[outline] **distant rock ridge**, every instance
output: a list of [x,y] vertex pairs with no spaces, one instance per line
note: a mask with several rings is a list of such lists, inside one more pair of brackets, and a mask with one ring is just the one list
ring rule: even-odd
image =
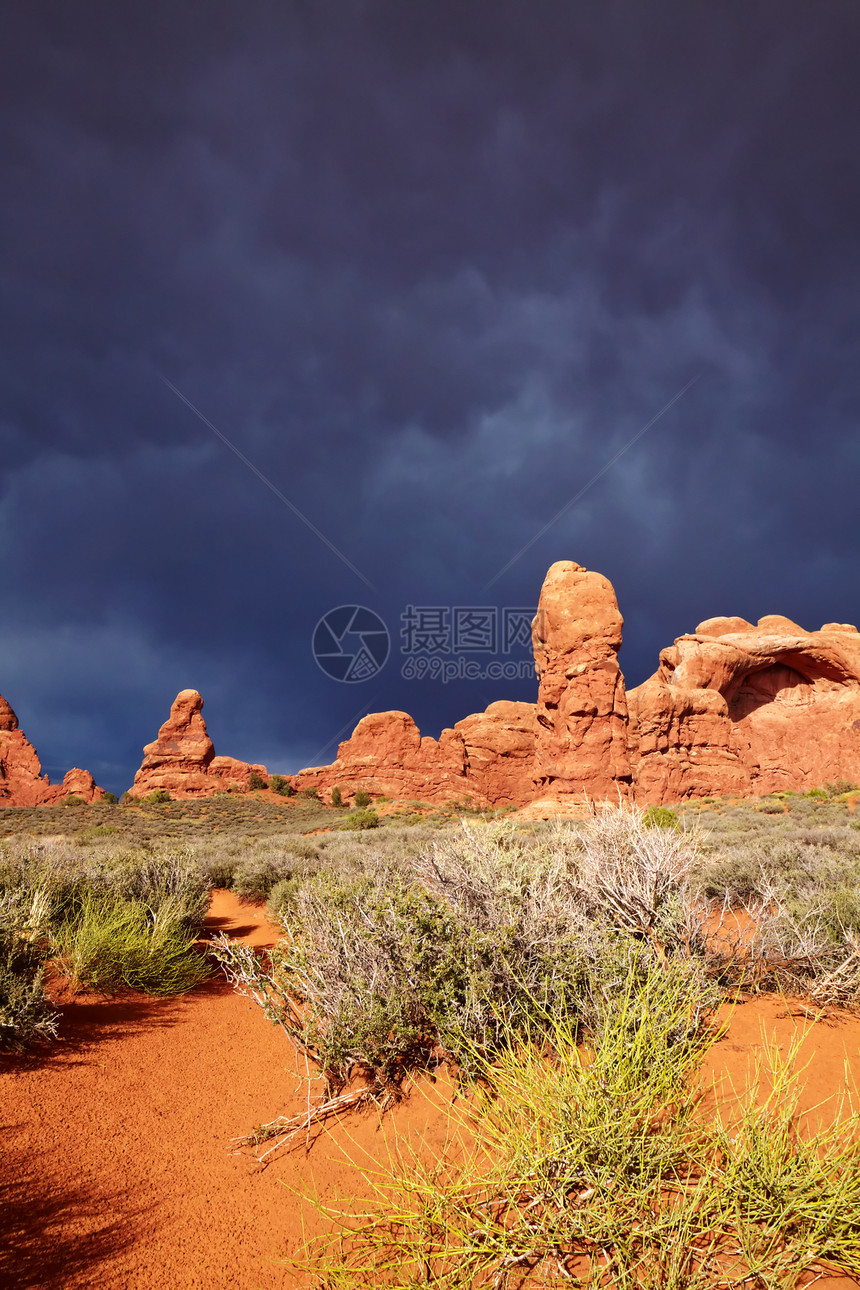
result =
[[402,711],[367,715],[359,723],[350,739],[340,744],[336,761],[330,765],[302,770],[292,780],[298,790],[315,789],[328,795],[336,785],[349,797],[360,789],[382,796],[423,802],[450,803],[469,800],[478,806],[522,805],[531,799],[536,768],[537,721],[534,703],[499,701],[491,704],[485,712],[472,715],[442,731],[438,740],[421,735],[412,717]]
[[[575,813],[585,798],[659,805],[707,796],[746,796],[787,789],[802,791],[834,780],[860,781],[860,635],[852,624],[830,622],[811,632],[779,614],[761,617],[756,626],[738,617],[709,618],[661,652],[657,672],[641,685],[627,692],[618,662],[623,620],[609,579],[572,561],[558,561],[547,571],[532,632],[538,687],[536,703],[499,701],[443,730],[438,739],[422,736],[412,717],[399,710],[364,716],[330,765],[307,768],[288,778],[295,789],[315,789],[327,796],[336,785],[347,800],[360,789],[377,796],[439,804],[470,801],[480,807],[512,806],[534,816]],[[216,755],[202,715],[203,699],[197,690],[182,690],[154,742],[148,745],[130,793],[139,798],[161,788],[174,797],[207,796],[231,787],[248,790],[254,773],[267,778],[266,767]],[[61,786],[50,785],[10,706],[0,698],[0,804],[38,805],[74,793],[90,801],[102,793],[86,771],[71,770]]]
[[43,774],[40,760],[35,749],[20,729],[17,716],[6,699],[0,696],[0,806],[17,806],[24,807],[53,804],[71,796],[78,797],[88,803],[102,798],[105,794],[88,771],[76,768],[67,772],[61,785],[51,784],[47,775]]
[[365,716],[330,766],[304,769],[293,780],[299,786],[354,793],[357,788],[393,797],[443,803],[468,798],[480,806],[514,805],[535,816],[571,813],[585,798],[658,805],[706,796],[747,796],[785,789],[803,790],[840,779],[860,782],[860,635],[852,624],[830,623],[810,632],[780,615],[766,615],[755,626],[740,618],[710,618],[661,653],[659,670],[644,684],[627,693],[617,659],[624,625],[610,581],[572,561],[559,561],[547,573],[532,630],[538,685],[537,703],[498,703],[442,732],[439,740],[423,737],[407,713],[391,712]]
[[156,790],[166,790],[173,797],[209,796],[232,787],[247,790],[252,773],[267,778],[268,773],[264,765],[247,763],[225,756],[216,756],[202,714],[203,698],[195,689],[187,689],[180,692],[172,704],[169,717],[161,727],[156,740],[145,746],[143,762],[128,793],[135,797],[143,797]]

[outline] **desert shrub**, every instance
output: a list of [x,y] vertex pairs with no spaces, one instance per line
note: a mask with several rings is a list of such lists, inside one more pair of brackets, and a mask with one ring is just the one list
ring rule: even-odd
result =
[[142,901],[124,899],[111,895],[86,895],[74,918],[58,928],[54,935],[59,963],[73,985],[101,992],[113,992],[123,986],[149,994],[167,996],[185,992],[209,975],[209,967],[180,921],[164,906],[154,915]]
[[306,788],[300,790],[298,795],[302,798],[309,801],[321,802],[321,798],[318,789],[314,788]]
[[374,811],[365,809],[366,810],[354,810],[348,816],[340,828],[351,831],[360,831],[378,827],[380,822],[378,814]]
[[77,807],[86,805],[84,799],[77,795],[71,794],[62,799],[62,806]]
[[855,894],[860,888],[860,856],[855,832],[846,826],[836,829],[785,828],[755,841],[747,835],[707,856],[696,877],[701,897],[736,907],[746,906],[755,921],[757,933],[749,948],[746,965],[735,963],[731,979],[742,980],[749,987],[790,991],[825,1001],[853,1004],[860,998],[860,901]]
[[85,829],[75,836],[75,845],[80,847],[87,846],[102,839],[116,834],[118,831],[116,827],[111,825],[104,824],[102,825],[95,825]]
[[45,908],[42,898],[23,889],[6,891],[0,899],[0,1049],[22,1050],[35,1040],[54,1038],[57,1032],[58,1015],[44,994],[44,967],[48,949],[43,927]]
[[58,1014],[44,994],[44,957],[34,947],[23,942],[13,933],[0,928],[0,1048],[22,1049],[35,1040],[54,1038],[57,1032]]
[[696,876],[696,884],[704,899],[723,902],[734,908],[743,907],[760,899],[762,884],[762,867],[759,853],[748,847],[735,847],[705,857]]
[[642,817],[642,823],[647,828],[680,828],[680,822],[677,812],[668,807],[651,805],[645,810]]
[[[400,1144],[381,1171],[375,1159],[363,1178],[372,1193],[323,1210],[323,1233],[290,1262],[317,1286],[359,1287],[388,1284],[395,1268],[398,1286],[432,1284],[443,1290],[483,1290],[520,1285],[587,1285],[623,1290],[634,1286],[688,1288],[755,1283],[784,1290],[822,1274],[825,1263],[851,1274],[860,1273],[860,1242],[856,1218],[860,1201],[860,1115],[800,1137],[794,1064],[771,1050],[761,1072],[771,1090],[762,1103],[751,1093],[732,1109],[732,1123],[700,1118],[694,1076],[714,1036],[704,1024],[699,982],[652,969],[602,1008],[600,1034],[585,1055],[564,1019],[556,1019],[542,1043],[502,1047],[468,1105],[453,1105],[442,1148]],[[679,1027],[687,1030],[686,1044],[674,1042]]]
[[163,788],[158,788],[139,799],[143,804],[160,805],[169,803],[172,799],[168,790]]
[[282,796],[291,797],[296,795],[296,791],[292,785],[285,777],[278,774],[275,774],[269,777],[269,787]]
[[303,881],[316,870],[316,848],[306,848],[303,855],[291,851],[277,852],[267,850],[248,853],[235,865],[231,887],[243,900],[260,903],[267,901],[274,887],[285,880]]
[[200,862],[200,870],[204,877],[209,888],[230,889],[233,885],[235,872],[238,864],[238,858],[234,855],[218,853],[209,856]]
[[[159,850],[151,852],[132,852],[118,853],[107,861],[102,872],[105,892],[123,899],[143,902],[153,917],[168,918],[189,932],[197,932],[205,919],[209,898],[209,883],[198,862],[188,850]],[[93,874],[87,883],[88,890],[98,889]]]
[[692,912],[686,886],[691,870],[698,864],[702,841],[698,831],[648,826],[645,813],[635,809],[621,810],[605,805],[596,808],[586,823],[581,835],[582,851],[578,875],[586,909],[605,922],[638,937],[648,938],[659,953],[676,951],[681,943],[690,939]]
[[819,787],[815,787],[804,794],[805,797],[810,800],[816,800],[827,801],[830,795],[827,790]]
[[832,798],[838,797],[849,793],[860,792],[860,786],[847,779],[841,778],[834,781],[825,783],[824,787],[829,796]]
[[114,793],[109,791],[105,791],[101,800],[104,805],[113,805],[117,804],[119,800],[117,795]]
[[0,866],[0,891],[18,890],[40,900],[43,911],[42,924],[48,930],[74,921],[88,897],[104,896],[141,901],[156,915],[173,919],[190,932],[198,930],[207,910],[209,882],[195,856],[189,850],[155,849],[109,849],[102,844],[90,849],[67,850],[60,846],[22,848],[15,856],[7,854]]
[[286,846],[292,856],[308,861],[317,861],[321,848],[326,847],[328,840],[324,837],[307,838],[300,835],[291,835]]
[[371,794],[363,790],[359,789],[354,794],[354,804],[356,808],[364,809],[370,806],[372,801]]
[[248,788],[251,790],[260,790],[268,788],[270,782],[265,778],[256,770],[252,770],[249,775],[248,780]]
[[270,921],[286,928],[295,908],[296,897],[303,881],[297,875],[292,877],[282,878],[271,888],[266,905],[266,914]]
[[[391,855],[353,876],[327,870],[289,894],[288,933],[265,966],[241,947],[222,942],[217,953],[226,969],[320,1063],[330,1090],[343,1086],[354,1067],[365,1071],[376,1089],[390,1095],[411,1068],[429,1065],[443,1053],[468,1063],[472,1044],[491,1052],[506,1035],[540,1030],[549,1016],[560,1015],[593,1027],[599,1000],[614,996],[625,980],[645,969],[652,956],[665,964],[674,955],[679,971],[693,970],[681,952],[685,922],[670,900],[694,854],[695,841],[681,832],[641,828],[641,816],[621,811],[623,828],[603,812],[585,839],[566,826],[540,837],[521,836],[509,825],[481,825],[445,834],[417,856],[407,849],[399,866]],[[329,848],[325,861],[337,859],[337,849]],[[645,872],[635,875],[636,854]]]
[[343,806],[343,798],[339,786],[335,785],[332,790],[331,795],[331,805],[336,808],[339,808]]

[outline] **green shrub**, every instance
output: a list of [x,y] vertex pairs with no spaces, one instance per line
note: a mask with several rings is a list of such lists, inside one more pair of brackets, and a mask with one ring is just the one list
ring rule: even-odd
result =
[[70,794],[62,800],[62,805],[66,806],[77,807],[86,805],[85,801],[79,795]]
[[831,798],[835,798],[850,793],[860,792],[860,786],[847,779],[841,778],[832,782],[826,782],[824,787]]
[[350,831],[359,831],[377,828],[380,822],[378,815],[374,810],[353,810],[341,826],[342,829]]
[[368,807],[371,805],[372,799],[371,794],[363,790],[357,790],[354,794],[354,804],[356,808],[363,809]]
[[112,792],[105,791],[101,801],[104,805],[112,805],[117,804],[119,800],[116,794]]
[[299,791],[299,796],[306,800],[320,802],[321,804],[321,798],[318,789],[314,788],[306,788]]
[[269,787],[281,796],[291,797],[296,795],[296,791],[292,785],[285,777],[278,774],[275,774],[269,777]]
[[803,796],[808,799],[818,801],[825,801],[829,799],[829,794],[826,789],[817,787],[806,792]]
[[300,872],[304,872],[306,866],[293,855],[283,855],[263,854],[245,856],[235,867],[231,887],[241,899],[251,902],[262,903],[267,900],[273,888],[282,881],[292,879]]
[[94,896],[87,894],[74,918],[58,929],[55,937],[60,965],[75,987],[110,993],[124,987],[159,996],[168,996],[186,992],[209,975],[209,967],[180,921],[163,913],[153,915],[142,901],[126,900],[112,896]]
[[252,770],[249,775],[248,780],[248,788],[253,791],[266,789],[269,785],[269,781],[265,778],[256,770]]
[[663,828],[680,829],[680,822],[677,812],[668,807],[652,805],[645,810],[641,821],[646,828]]
[[154,805],[161,805],[171,802],[172,799],[169,791],[163,788],[158,788],[140,799],[142,803]]
[[83,830],[79,833],[75,835],[75,844],[80,847],[87,846],[104,838],[117,834],[118,829],[114,826],[104,824],[102,825],[94,825]]
[[206,878],[209,888],[228,889],[232,888],[236,869],[239,863],[235,856],[225,856],[219,855],[206,860],[202,864],[202,871]]
[[280,879],[271,889],[266,905],[266,914],[270,921],[286,928],[289,920],[295,910],[296,896],[302,885],[300,878],[294,876]]
[[86,890],[98,891],[100,887],[114,897],[144,903],[152,918],[173,921],[189,933],[197,934],[205,917],[209,901],[209,883],[202,867],[186,850],[168,850],[119,853],[109,858],[98,873],[88,875]]
[[332,790],[331,795],[331,803],[332,807],[339,808],[343,806],[343,798],[339,786],[335,785]]

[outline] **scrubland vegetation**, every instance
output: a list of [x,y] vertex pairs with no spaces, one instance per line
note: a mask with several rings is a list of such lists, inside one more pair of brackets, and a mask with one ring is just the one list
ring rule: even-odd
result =
[[[789,1286],[824,1262],[860,1274],[860,1118],[852,1111],[816,1136],[798,1132],[792,1063],[770,1055],[765,1103],[735,1108],[730,1119],[703,1113],[696,1078],[703,1056],[718,1038],[718,1004],[743,992],[782,991],[805,998],[810,1012],[860,1003],[860,819],[851,785],[832,785],[808,795],[775,794],[754,803],[708,802],[643,813],[599,808],[585,821],[538,824],[437,812],[378,817],[367,802],[352,813],[311,799],[251,803],[247,799],[66,809],[63,837],[9,836],[0,846],[0,1021],[7,1046],[51,1039],[57,1019],[40,985],[46,961],[82,989],[132,988],[167,994],[189,989],[211,969],[194,942],[213,886],[266,906],[284,937],[269,955],[221,938],[212,950],[225,972],[313,1062],[325,1092],[297,1121],[278,1118],[248,1135],[262,1154],[303,1139],[314,1123],[356,1102],[389,1104],[447,1063],[464,1094],[452,1107],[449,1145],[440,1152],[401,1153],[376,1175],[361,1164],[370,1193],[335,1214],[335,1232],[305,1254],[316,1284],[470,1287],[576,1283],[594,1286]],[[354,824],[355,815],[374,815],[374,826]]]

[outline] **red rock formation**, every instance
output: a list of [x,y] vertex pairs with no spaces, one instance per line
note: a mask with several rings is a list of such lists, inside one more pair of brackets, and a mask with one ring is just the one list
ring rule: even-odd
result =
[[786,618],[771,614],[754,625],[738,618],[711,618],[661,652],[659,669],[646,683],[628,693],[637,801],[661,803],[708,795],[746,796],[784,789],[803,790],[842,778],[860,780],[860,637],[852,625],[827,623],[820,631],[808,632]]
[[536,742],[538,731],[536,706],[531,702],[497,701],[490,704],[485,712],[468,716],[455,724],[454,730],[463,739],[466,755],[466,778],[478,786],[483,797],[492,805],[523,804],[533,797],[536,772]]
[[442,731],[439,740],[422,736],[411,717],[400,710],[370,715],[361,720],[350,739],[340,744],[336,761],[328,766],[303,769],[293,780],[298,789],[316,788],[326,797],[336,784],[347,798],[360,789],[381,796],[434,803],[446,803],[470,799],[478,806],[525,802],[531,798],[534,772],[535,710],[533,704],[501,701],[491,704],[485,713],[475,714]]
[[266,766],[262,764],[250,764],[228,756],[215,756],[209,764],[208,773],[210,779],[218,781],[213,791],[223,791],[230,786],[237,787],[244,791],[250,790],[250,777],[255,774],[264,779],[268,779],[268,772]]
[[538,731],[536,745],[537,772],[534,799],[556,799],[586,794],[595,799],[625,800],[630,794],[631,771],[627,748],[628,717],[624,683],[617,660],[623,622],[611,583],[604,577],[568,560],[553,563],[544,582],[532,631],[539,686],[537,713]]
[[17,716],[4,698],[0,695],[0,806],[32,806],[52,804],[73,795],[89,802],[100,799],[104,793],[88,771],[78,769],[70,770],[61,785],[51,785],[47,775],[43,775],[40,761],[36,751],[20,730]]
[[178,694],[172,705],[169,718],[161,727],[156,741],[144,747],[144,760],[129,791],[132,796],[142,797],[156,790],[167,790],[174,799],[210,795],[234,786],[247,789],[251,773],[256,772],[265,778],[268,774],[265,766],[248,764],[228,757],[216,757],[202,714],[203,699],[197,690],[185,689]]
[[73,768],[66,773],[62,783],[60,796],[76,796],[88,803],[99,799],[104,795],[104,791],[96,783],[91,773],[85,769]]
[[[527,805],[531,817],[578,814],[584,798],[661,803],[708,795],[748,795],[783,788],[805,789],[837,778],[860,779],[860,637],[851,625],[831,623],[812,633],[775,614],[761,619],[756,627],[739,618],[711,618],[661,654],[658,672],[627,696],[617,659],[623,622],[610,581],[569,560],[550,567],[532,631],[539,688],[537,704],[498,702],[443,731],[438,740],[422,736],[410,715],[397,711],[372,714],[360,722],[331,765],[304,769],[292,778],[297,789],[317,788],[326,798],[336,784],[348,799],[360,788],[377,796],[444,804],[470,798],[476,806]],[[137,774],[132,792],[139,797],[160,787],[179,797],[212,794],[231,784],[245,788],[254,770],[265,776],[265,768],[214,756],[197,691],[182,691]]]

